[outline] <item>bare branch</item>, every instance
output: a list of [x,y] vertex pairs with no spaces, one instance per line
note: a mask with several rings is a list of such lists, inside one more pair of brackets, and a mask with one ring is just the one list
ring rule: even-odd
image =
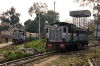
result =
[[39,2],[41,3],[36,2],[32,4],[34,5],[30,7],[28,11],[29,15],[33,16],[32,15],[32,14],[38,12],[38,11],[42,12],[46,12],[47,11],[47,7],[46,3]]

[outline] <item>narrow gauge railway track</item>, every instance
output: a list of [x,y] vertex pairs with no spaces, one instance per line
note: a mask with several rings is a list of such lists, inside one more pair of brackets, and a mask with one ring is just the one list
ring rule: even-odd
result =
[[91,47],[100,46],[100,44],[94,44],[89,46],[87,47]]
[[41,54],[36,55],[23,58],[11,61],[2,63],[1,65],[0,63],[0,66],[24,66],[24,64],[35,61],[36,60],[50,56],[56,54],[56,51],[51,51],[53,52],[49,52]]
[[[23,58],[11,61],[2,63],[1,65],[0,63],[0,66],[24,66],[24,64],[26,64],[30,62],[32,62],[39,59],[44,58],[49,56],[54,55],[58,52],[54,51],[51,51],[53,52],[49,52],[41,54],[36,55]],[[91,45],[87,47],[86,48],[90,47],[89,48],[91,47],[100,46],[100,44],[95,44]]]
[[85,50],[86,48],[89,49],[91,48],[92,49],[96,48],[95,49],[100,47],[100,44],[93,44],[91,45],[90,45],[84,48]]

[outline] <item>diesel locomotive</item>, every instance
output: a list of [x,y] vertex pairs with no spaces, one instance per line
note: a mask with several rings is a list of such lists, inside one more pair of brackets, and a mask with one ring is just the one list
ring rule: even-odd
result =
[[19,44],[33,40],[37,38],[38,34],[36,33],[24,32],[26,31],[20,30],[14,30],[13,35],[12,43],[13,42],[15,44]]
[[74,50],[79,49],[80,49],[84,47],[86,45],[88,45],[88,34],[87,30],[84,30],[80,28],[76,27],[76,25],[64,22],[55,22],[57,23],[53,23],[50,27],[49,25],[46,29],[46,41],[47,39],[46,45],[46,49],[49,50],[49,49],[56,50],[66,50],[71,48],[72,49],[76,49]]

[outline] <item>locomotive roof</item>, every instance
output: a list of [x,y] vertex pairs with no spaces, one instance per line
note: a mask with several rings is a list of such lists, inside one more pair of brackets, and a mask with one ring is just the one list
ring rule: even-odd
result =
[[26,32],[22,30],[14,30],[15,33],[17,31],[22,32]]
[[56,22],[51,25],[57,24],[58,26],[62,26],[71,25],[75,25],[70,23],[64,22]]

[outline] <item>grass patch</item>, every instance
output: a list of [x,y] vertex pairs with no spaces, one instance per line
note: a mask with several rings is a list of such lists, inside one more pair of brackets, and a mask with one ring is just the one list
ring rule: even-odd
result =
[[46,51],[46,47],[45,40],[35,40],[29,43],[26,43],[24,46],[24,48],[32,48],[37,51],[40,52],[45,52]]
[[89,35],[88,38],[89,44],[93,43],[92,44],[94,43],[97,44],[98,42],[99,41],[95,40],[93,35]]
[[[5,61],[8,61],[9,61],[21,58],[26,57],[32,55],[27,52],[28,50],[26,49],[31,48],[33,50],[35,50],[40,53],[41,51],[41,53],[45,52],[46,49],[45,48],[46,44],[45,46],[45,40],[35,40],[30,42],[29,42],[19,45],[13,45],[6,47],[2,49],[0,49],[0,54],[2,54],[5,59]],[[5,62],[3,61],[0,60],[1,64],[3,62]],[[26,50],[27,50],[27,51],[26,52]]]
[[4,57],[8,59],[5,61],[10,61],[16,59],[22,58],[30,55],[27,55],[29,54],[22,52],[24,51],[8,51],[8,52],[4,54]]

